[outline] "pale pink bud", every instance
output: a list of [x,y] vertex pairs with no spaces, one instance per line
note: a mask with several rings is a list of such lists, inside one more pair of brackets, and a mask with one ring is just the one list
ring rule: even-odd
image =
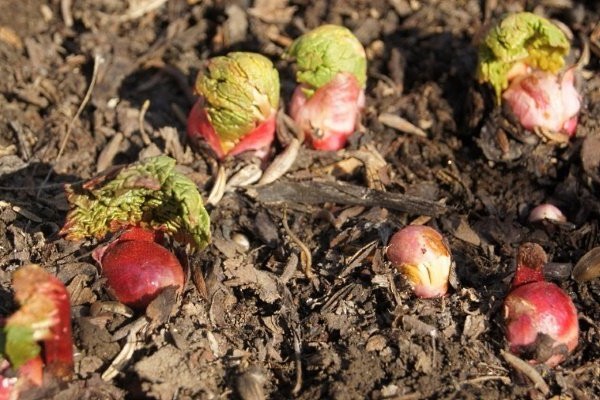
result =
[[290,115],[303,131],[314,148],[318,150],[338,150],[344,147],[348,138],[354,131],[365,103],[364,91],[353,74],[346,72],[340,72],[331,81],[317,89],[311,97],[307,98],[306,92],[307,86],[304,84],[298,85],[293,94],[290,105]]
[[547,129],[552,132],[558,132],[572,136],[575,132],[577,124],[577,117],[581,104],[580,97],[574,85],[574,69],[570,68],[561,76],[557,76],[551,73],[537,70],[514,78],[502,95],[503,99],[524,128],[530,130],[537,128]]
[[386,253],[388,259],[405,277],[411,284],[416,295],[423,298],[441,297],[447,293],[449,275],[452,262],[449,247],[441,234],[433,228],[425,226],[410,225],[397,232],[391,237]]
[[532,210],[528,218],[529,222],[536,222],[540,221],[547,220],[555,222],[567,222],[566,218],[562,212],[555,206],[551,204],[546,203],[537,206]]

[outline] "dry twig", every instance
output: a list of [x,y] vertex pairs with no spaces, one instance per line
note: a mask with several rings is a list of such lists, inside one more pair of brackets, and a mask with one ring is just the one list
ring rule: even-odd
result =
[[310,251],[306,245],[294,234],[289,227],[287,220],[287,208],[284,208],[283,212],[283,216],[282,220],[285,231],[301,250],[304,256],[304,266],[303,271],[308,279],[313,279],[312,264],[312,255]]

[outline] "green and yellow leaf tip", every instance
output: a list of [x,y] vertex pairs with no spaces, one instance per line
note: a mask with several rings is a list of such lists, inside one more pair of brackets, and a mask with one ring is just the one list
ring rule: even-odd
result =
[[479,49],[479,59],[477,71],[478,81],[490,83],[493,87],[499,103],[502,91],[508,87],[508,73],[516,63],[523,63],[530,67],[554,73],[558,72],[564,66],[564,59],[570,49],[570,44],[566,36],[561,29],[547,19],[529,12],[521,12],[508,15],[489,31]]

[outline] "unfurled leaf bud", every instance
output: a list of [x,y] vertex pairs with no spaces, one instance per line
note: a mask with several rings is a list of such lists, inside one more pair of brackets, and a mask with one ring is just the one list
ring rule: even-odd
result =
[[132,226],[139,226],[171,234],[179,241],[190,244],[196,249],[203,249],[211,239],[210,218],[203,204],[202,198],[195,183],[185,175],[176,170],[176,160],[166,156],[158,156],[145,159],[136,163],[125,166],[93,179],[80,186],[67,186],[67,197],[70,207],[66,220],[61,232],[68,240],[78,240],[88,237],[102,238],[109,233],[113,233]]

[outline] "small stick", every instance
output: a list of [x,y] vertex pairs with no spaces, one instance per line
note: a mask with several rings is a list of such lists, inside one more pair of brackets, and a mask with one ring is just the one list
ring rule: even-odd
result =
[[469,379],[468,379],[458,382],[459,387],[463,385],[472,384],[477,384],[488,381],[493,380],[499,380],[503,383],[507,385],[511,384],[511,380],[509,377],[501,375],[489,375],[485,376],[481,376]]
[[535,368],[525,361],[518,357],[503,350],[502,349],[501,354],[505,361],[509,364],[514,368],[521,372],[531,380],[536,388],[542,392],[542,394],[547,395],[550,393],[550,388],[546,383],[543,378]]
[[72,0],[61,0],[61,15],[62,13],[64,23],[67,28],[71,28],[73,26],[74,22],[72,15],[71,9],[72,7]]
[[296,372],[296,380],[295,385],[291,393],[295,396],[299,393],[302,387],[302,383],[303,379],[302,376],[301,353],[300,341],[298,332],[294,329],[293,333],[294,345],[295,366]]
[[146,146],[150,145],[151,141],[148,135],[145,130],[144,123],[145,114],[149,108],[150,104],[150,100],[146,99],[143,104],[140,110],[139,117],[138,121],[140,134],[143,141]]
[[301,250],[305,257],[304,269],[303,271],[308,279],[313,279],[312,266],[312,256],[310,251],[306,245],[293,233],[289,227],[287,220],[287,207],[285,207],[283,211],[283,216],[282,220],[285,231]]

